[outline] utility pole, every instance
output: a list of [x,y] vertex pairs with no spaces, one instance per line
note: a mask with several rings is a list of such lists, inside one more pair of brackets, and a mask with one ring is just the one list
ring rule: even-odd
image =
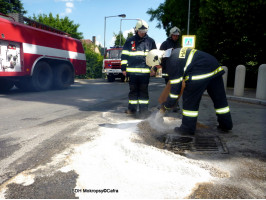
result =
[[190,8],[191,0],[189,0],[188,13],[188,20],[187,31],[187,35],[189,35],[189,31],[190,19]]

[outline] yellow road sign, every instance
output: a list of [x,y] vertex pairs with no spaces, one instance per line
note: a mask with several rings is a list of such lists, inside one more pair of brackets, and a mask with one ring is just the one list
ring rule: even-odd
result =
[[195,44],[196,36],[194,35],[183,35],[182,38],[182,47],[193,48],[195,48]]

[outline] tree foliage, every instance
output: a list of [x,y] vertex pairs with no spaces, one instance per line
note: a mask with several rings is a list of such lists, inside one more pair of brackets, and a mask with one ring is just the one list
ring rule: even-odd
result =
[[[189,35],[197,35],[196,48],[212,54],[222,63],[220,64],[233,68],[240,64],[243,64],[247,66],[255,66],[266,63],[266,58],[265,54],[266,50],[266,27],[263,19],[266,19],[266,0],[261,0],[191,0],[190,29]],[[157,27],[162,27],[168,32],[171,27],[174,26],[181,28],[182,34],[186,34],[187,29],[188,11],[188,0],[166,0],[156,9],[150,9],[146,12],[151,15],[150,21],[157,19],[159,22]]]
[[[188,0],[165,0],[165,2],[159,5],[159,7],[155,10],[150,8],[147,12],[151,16],[149,21],[153,21],[155,19],[159,20],[158,21],[157,28],[164,28],[166,31],[167,35],[172,27],[175,26],[179,27],[183,35],[187,30],[188,8]],[[198,10],[199,6],[199,0],[191,0],[191,5],[190,12],[194,14],[190,14],[190,33],[192,33],[196,31],[199,26],[198,21],[199,23],[199,14],[197,10]]]
[[78,78],[101,78],[102,76],[102,70],[103,56],[99,54],[94,51],[95,47],[94,44],[89,44],[83,43],[83,46],[86,57],[86,73],[87,74],[78,76]]
[[254,66],[260,64],[265,63],[266,59],[265,53],[266,47],[266,26],[262,19],[266,18],[265,10],[266,8],[266,1],[260,0],[255,0],[251,1],[245,0],[215,0],[210,1],[202,0],[200,9],[201,23],[201,27],[196,31],[199,38],[199,45],[202,49],[206,49],[210,52],[214,52],[216,56],[220,59],[220,61],[226,65],[231,65],[232,62],[234,65],[241,64]]
[[[114,45],[117,46],[123,46],[128,38],[132,37],[134,34],[131,32],[128,33],[127,38],[124,37],[122,33],[123,32],[120,32],[117,34],[114,33],[115,40]],[[121,38],[121,43],[120,41]]]
[[122,32],[119,32],[119,34],[115,34],[114,32],[114,35],[115,39],[114,46],[123,46],[126,40],[124,37]]
[[79,24],[76,24],[66,16],[67,17],[61,18],[60,18],[58,14],[54,17],[51,12],[49,15],[44,14],[40,14],[37,16],[34,14],[32,18],[32,19],[36,21],[52,27],[60,30],[69,34],[70,34],[70,36],[74,38],[81,39],[83,38],[83,34],[80,32],[78,32]]
[[11,13],[17,13],[26,14],[26,11],[24,9],[22,4],[20,0],[0,0],[0,13],[6,14]]

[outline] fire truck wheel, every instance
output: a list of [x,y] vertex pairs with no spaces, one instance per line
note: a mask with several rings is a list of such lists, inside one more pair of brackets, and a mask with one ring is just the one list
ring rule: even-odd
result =
[[14,82],[10,80],[6,79],[0,79],[0,92],[7,92],[14,86]]
[[47,62],[41,61],[37,63],[34,70],[32,78],[32,82],[33,90],[38,91],[42,91],[49,90],[51,87],[53,78],[53,74],[52,70],[50,66]]
[[53,84],[54,88],[57,89],[65,89],[69,87],[73,81],[73,73],[69,65],[67,64],[62,64],[55,68],[55,70]]
[[115,80],[115,79],[114,75],[107,75],[108,82],[114,82]]

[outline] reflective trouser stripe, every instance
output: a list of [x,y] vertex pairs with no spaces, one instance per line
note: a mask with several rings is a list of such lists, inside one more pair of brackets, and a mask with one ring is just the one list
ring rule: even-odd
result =
[[162,73],[162,76],[168,76],[168,74],[166,73]]
[[183,115],[189,117],[197,117],[198,115],[198,111],[194,111],[184,110],[183,108]]
[[149,100],[139,100],[139,104],[149,104]]
[[174,99],[177,99],[178,97],[178,95],[175,95],[170,93],[169,96]]
[[149,104],[149,100],[129,100],[129,104]]
[[231,112],[230,111],[229,106],[226,106],[228,107],[217,109],[216,110],[216,114],[223,114]]
[[129,100],[129,104],[138,104],[138,100]]

